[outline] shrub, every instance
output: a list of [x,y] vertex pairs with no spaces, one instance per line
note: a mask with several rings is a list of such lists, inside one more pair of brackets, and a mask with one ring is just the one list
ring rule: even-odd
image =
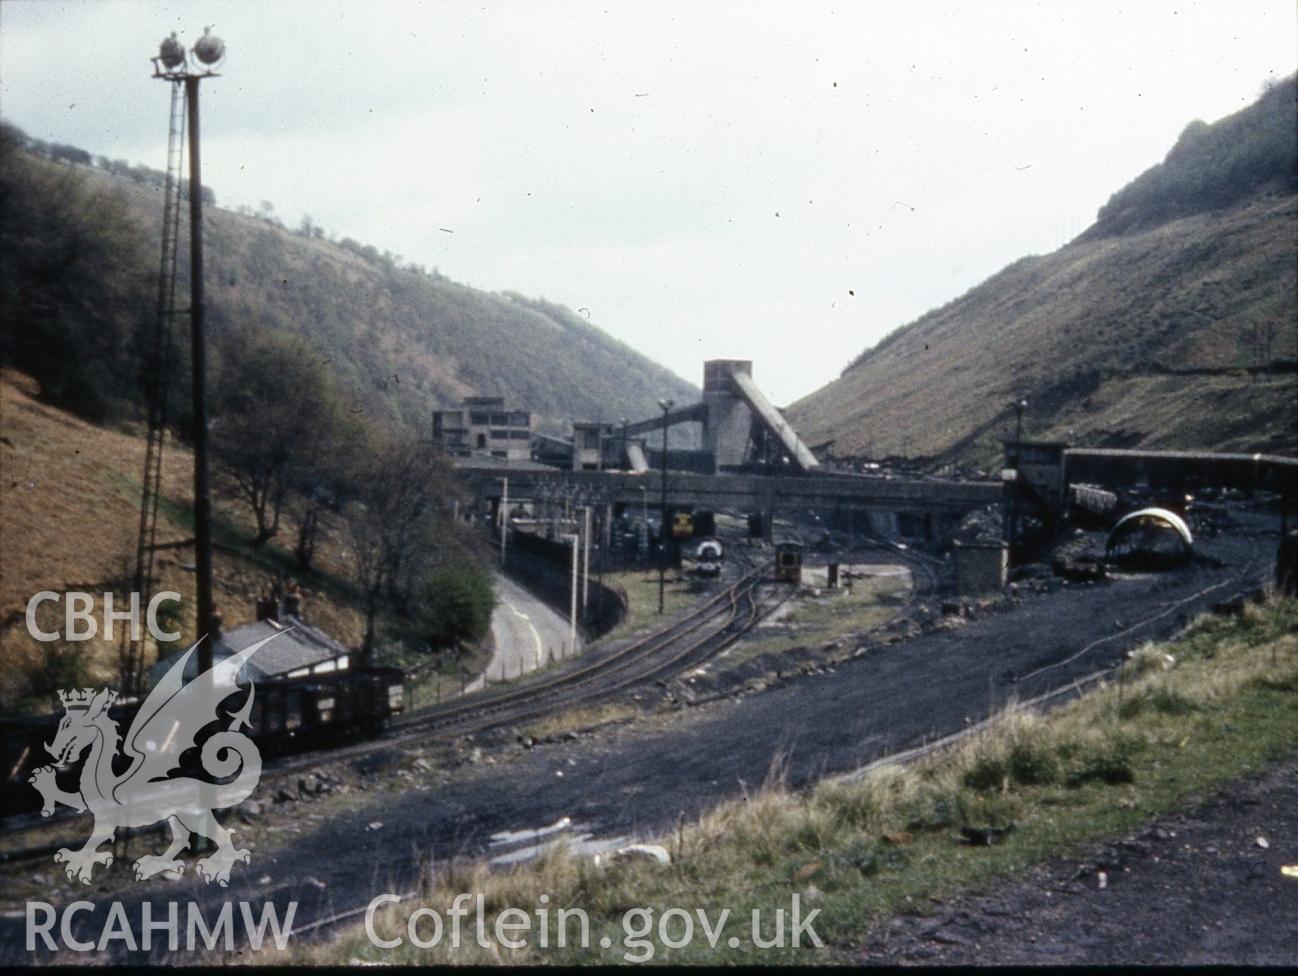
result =
[[484,636],[489,628],[495,603],[495,597],[490,575],[475,566],[461,567],[445,567],[434,570],[426,579],[421,600],[421,616],[425,624],[425,636],[435,646],[451,646],[462,641],[475,641]]
[[1066,785],[1076,788],[1088,783],[1097,781],[1112,785],[1133,783],[1135,779],[1134,760],[1144,746],[1144,741],[1135,737],[1117,734],[1113,734],[1078,751],[1065,779]]
[[1006,789],[1012,785],[1035,786],[1057,782],[1060,776],[1059,742],[1044,733],[1044,724],[1032,713],[1010,711],[1003,720],[990,728],[974,745],[972,760],[961,778],[964,786],[979,791]]
[[1118,713],[1122,719],[1132,719],[1140,715],[1148,708],[1165,715],[1182,716],[1190,714],[1198,710],[1199,706],[1194,700],[1161,684],[1149,688],[1125,698],[1119,706]]

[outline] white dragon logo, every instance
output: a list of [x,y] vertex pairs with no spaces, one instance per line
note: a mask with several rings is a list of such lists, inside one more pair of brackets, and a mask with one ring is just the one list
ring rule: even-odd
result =
[[[57,802],[94,816],[91,837],[80,851],[62,847],[53,859],[66,865],[67,878],[89,885],[95,864],[111,865],[114,854],[97,848],[114,837],[118,828],[142,827],[167,819],[172,831],[172,843],[162,855],[146,854],[133,864],[137,881],[166,871],[183,872],[185,864],[176,856],[187,847],[193,833],[212,839],[217,850],[195,864],[200,878],[226,886],[234,863],[250,861],[249,851],[233,847],[231,830],[221,826],[213,811],[240,804],[258,784],[262,760],[255,742],[238,728],[250,725],[253,686],[226,730],[214,730],[202,742],[200,757],[204,772],[220,783],[174,775],[180,768],[182,754],[197,745],[197,737],[206,727],[221,721],[216,707],[236,691],[239,669],[275,634],[221,661],[186,685],[183,670],[198,644],[190,648],[152,690],[135,715],[120,753],[117,723],[108,713],[117,695],[112,690],[59,692],[65,712],[53,742],[45,745],[56,764],[36,768],[29,780],[44,798],[42,816],[51,816]],[[87,748],[90,752],[81,770],[79,793],[68,792],[56,784],[56,771],[73,763]]]

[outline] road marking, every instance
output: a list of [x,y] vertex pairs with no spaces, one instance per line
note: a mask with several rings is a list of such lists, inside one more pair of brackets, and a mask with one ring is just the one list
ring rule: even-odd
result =
[[[543,649],[543,643],[539,634],[529,615],[521,611],[510,602],[508,598],[502,596],[501,599],[513,613],[524,621],[531,632],[535,646],[536,669],[542,667]],[[501,664],[501,672],[503,678],[505,666],[503,658]]]

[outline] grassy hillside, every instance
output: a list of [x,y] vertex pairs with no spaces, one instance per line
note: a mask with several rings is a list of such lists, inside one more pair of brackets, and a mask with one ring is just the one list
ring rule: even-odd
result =
[[[613,421],[654,415],[659,397],[691,398],[697,389],[562,306],[511,294],[490,294],[470,288],[349,239],[334,243],[308,225],[295,234],[268,218],[208,207],[205,211],[207,310],[215,356],[249,329],[288,333],[303,337],[337,376],[358,411],[427,431],[432,410],[470,394],[501,395],[542,415],[544,427],[555,431],[573,419]],[[79,165],[66,155],[48,160],[21,148],[37,142],[7,128],[0,177],[0,244],[20,257],[0,273],[0,290],[7,301],[2,323],[17,340],[4,358],[40,379],[44,396],[97,419],[122,412],[110,401],[126,396],[143,347],[140,338],[152,320],[163,192],[155,182],[131,179],[129,167]],[[187,247],[180,256],[181,306],[187,281]],[[90,365],[80,373],[67,364],[74,358]]]
[[[0,713],[49,709],[52,688],[116,682],[119,647],[100,635],[83,642],[38,643],[26,632],[25,611],[29,598],[40,591],[93,593],[100,610],[103,592],[114,592],[119,609],[132,586],[145,443],[141,425],[99,426],[44,402],[32,377],[0,369],[0,638]],[[312,567],[304,571],[294,557],[295,532],[305,501],[294,493],[285,504],[285,531],[260,546],[251,542],[255,527],[249,508],[229,492],[217,491],[213,497],[214,601],[231,630],[254,620],[257,596],[278,573],[301,584],[304,618],[348,646],[360,645],[365,629],[365,605],[352,556],[355,542],[343,513],[326,508],[318,512],[319,525]],[[419,649],[438,638],[428,627],[465,606],[428,605],[417,595],[413,616],[385,603],[378,612],[380,661],[404,665],[431,666],[449,674],[472,673],[484,666],[491,648],[457,630],[432,657]],[[169,436],[164,451],[157,541],[166,544],[192,538],[192,450]],[[177,616],[169,619],[183,635],[175,644],[147,647],[145,663],[189,645],[195,632],[193,548],[184,545],[158,553],[154,594],[168,589],[182,595]],[[469,563],[481,552],[450,533],[430,547],[461,571],[437,576],[440,592],[461,596],[464,580],[473,581]],[[38,623],[48,631],[63,630],[62,603],[47,603],[38,610]]]
[[[29,597],[40,591],[122,592],[130,587],[145,439],[127,430],[104,429],[40,401],[33,380],[6,370],[0,377],[0,468],[4,473],[0,491],[0,675],[0,708],[11,709],[28,691],[23,682],[40,655],[49,653],[49,645],[37,645],[27,634],[23,615]],[[277,570],[294,570],[287,549],[274,544],[255,552],[245,544],[252,528],[246,508],[218,497],[215,507],[215,599],[231,627],[253,620],[257,594]],[[315,572],[302,579],[308,592],[304,609],[308,619],[347,644],[358,642],[362,616],[351,606],[346,584],[348,566],[335,525],[327,525]],[[172,441],[167,444],[164,459],[159,541],[173,541],[193,536],[188,504],[193,460],[189,449]],[[183,548],[160,553],[158,591],[169,589],[183,594],[183,632],[194,633],[192,549]],[[96,638],[76,647],[87,681],[112,681],[116,666],[116,646]],[[50,631],[63,628],[54,604],[46,604],[41,624]]]
[[1166,160],[1114,195],[1091,230],[1051,255],[1021,259],[959,298],[899,330],[862,355],[834,382],[790,407],[790,417],[811,444],[832,440],[836,456],[891,454],[988,463],[998,452],[998,438],[1013,428],[1012,398],[1027,397],[1026,432],[1100,446],[1293,451],[1298,445],[1298,375],[1282,370],[1298,356],[1298,198],[1295,194],[1295,81],[1291,78],[1248,109],[1211,126],[1193,122]]

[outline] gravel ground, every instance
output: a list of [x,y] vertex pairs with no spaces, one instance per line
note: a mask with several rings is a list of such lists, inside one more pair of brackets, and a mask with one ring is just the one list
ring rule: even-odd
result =
[[[777,760],[795,787],[958,730],[1015,698],[1031,697],[1112,664],[1143,640],[1169,637],[1187,620],[1233,592],[1269,578],[1276,538],[1270,520],[1256,520],[1256,531],[1235,530],[1200,545],[1210,559],[1172,573],[1133,577],[1024,597],[1005,610],[980,616],[949,630],[874,649],[821,674],[781,683],[760,694],[677,711],[669,728],[648,733],[633,729],[532,750],[508,763],[462,767],[452,782],[432,789],[410,782],[402,791],[373,797],[372,805],[305,828],[300,838],[234,872],[228,889],[209,889],[187,875],[180,882],[138,885],[124,901],[189,899],[214,905],[230,900],[299,902],[296,924],[366,904],[375,893],[408,890],[416,883],[419,857],[480,853],[497,831],[535,829],[568,817],[598,835],[651,834],[760,784]],[[20,919],[0,918],[0,962],[26,961]]]
[[1081,858],[1059,859],[1031,871],[1027,878],[995,893],[962,897],[935,907],[929,916],[898,916],[874,929],[856,961],[861,964],[1024,965],[1224,965],[1293,966],[1298,960],[1298,879],[1281,874],[1281,866],[1298,864],[1298,760],[1289,760],[1255,779],[1232,785],[1191,811],[1152,822],[1140,831],[1091,849]]

